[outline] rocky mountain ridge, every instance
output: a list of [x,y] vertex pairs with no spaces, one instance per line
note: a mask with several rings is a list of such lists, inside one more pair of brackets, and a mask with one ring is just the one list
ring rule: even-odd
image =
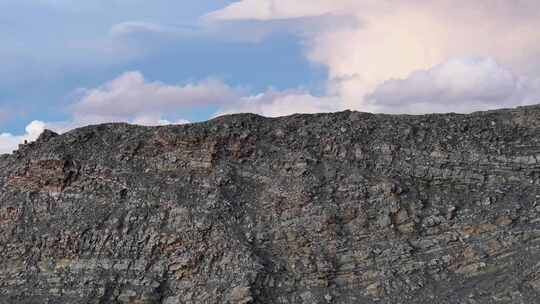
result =
[[82,128],[60,135],[47,131],[35,142],[22,146],[12,155],[0,155],[0,303],[372,303],[537,303],[540,296],[540,105],[462,115],[450,114],[411,116],[378,115],[348,111],[330,114],[300,115],[271,119],[249,114],[225,116],[203,123],[176,126],[146,127],[123,124],[106,124]]

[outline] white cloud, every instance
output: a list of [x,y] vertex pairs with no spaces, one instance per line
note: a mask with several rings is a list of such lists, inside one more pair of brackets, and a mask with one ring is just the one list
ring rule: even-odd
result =
[[26,140],[27,141],[32,141],[38,138],[45,128],[45,123],[41,121],[33,121],[26,126],[26,132],[24,135],[16,136],[8,133],[4,133],[0,134],[0,154],[10,153],[17,149],[18,145],[22,143]]
[[196,83],[191,83],[183,85],[170,85],[159,82],[146,81],[141,73],[136,71],[125,73],[103,85],[93,89],[78,89],[79,98],[70,108],[72,119],[68,121],[52,122],[33,121],[26,128],[26,134],[20,135],[14,135],[6,133],[0,135],[0,153],[9,153],[16,149],[19,144],[25,140],[31,141],[36,139],[45,128],[61,133],[86,125],[111,122],[128,122],[141,125],[153,125],[184,124],[190,122],[180,117],[182,113],[194,107],[220,106],[241,99],[240,91],[232,88],[220,81],[211,79]]
[[[367,111],[376,111],[379,107],[366,98],[381,84],[391,79],[403,79],[415,71],[430,69],[452,59],[472,56],[492,58],[518,77],[540,78],[540,30],[540,2],[533,0],[512,1],[486,0],[460,2],[458,6],[454,0],[417,1],[413,0],[394,1],[384,0],[243,0],[211,13],[207,17],[217,22],[228,21],[257,20],[263,22],[275,20],[296,20],[308,17],[313,18],[330,15],[351,17],[357,19],[357,23],[348,23],[343,26],[331,26],[315,31],[305,31],[301,36],[307,47],[307,58],[328,68],[328,95],[341,97],[343,107]],[[421,113],[432,109],[416,105],[415,113]],[[466,112],[477,109],[463,106],[461,110]],[[462,77],[458,74],[449,77]],[[514,105],[521,104],[519,99]]]
[[382,83],[367,99],[378,112],[399,113],[414,113],[421,109],[425,112],[464,112],[536,103],[540,101],[540,78],[533,79],[515,74],[501,66],[491,58],[466,58],[451,60],[430,69],[415,71],[406,78],[388,80]]
[[142,116],[138,116],[133,120],[130,122],[137,125],[152,126],[157,126],[175,124],[186,124],[190,123],[190,121],[185,119],[178,119],[174,121],[169,121],[169,120],[158,117],[149,116],[141,115]]
[[217,108],[215,116],[219,115],[243,112],[249,112],[272,117],[288,115],[296,113],[314,113],[335,111],[339,109],[339,100],[334,97],[317,97],[302,89],[282,91],[269,90],[261,94],[250,96],[217,80],[207,80],[202,82],[183,85],[170,85],[159,82],[147,81],[140,72],[127,72],[97,88],[79,90],[79,99],[70,107],[72,119],[68,121],[52,122],[34,121],[26,127],[26,134],[18,136],[9,134],[1,134],[0,139],[0,153],[9,153],[17,148],[18,144],[26,140],[35,140],[45,128],[61,133],[86,125],[110,122],[128,122],[141,125],[154,125],[181,124],[190,122],[177,116],[184,111],[191,110],[198,107],[206,107],[211,106]]
[[[299,89],[283,91],[268,90],[264,93],[251,96],[229,86],[220,81],[211,79],[199,83],[182,85],[170,85],[159,82],[148,82],[140,72],[127,72],[98,88],[81,90],[81,98],[71,107],[74,120],[78,125],[114,121],[126,121],[137,124],[146,125],[154,125],[171,124],[169,120],[162,118],[167,114],[184,111],[192,108],[212,106],[218,108],[217,115],[244,112],[250,112],[272,117],[281,116],[297,113],[310,113],[335,111],[339,109],[339,100],[334,97],[317,97],[304,90]],[[184,123],[189,122],[178,117],[173,123]],[[60,129],[57,124],[56,129]]]
[[[328,67],[327,89],[324,96],[316,96],[305,90],[269,91],[258,95],[250,96],[217,80],[210,80],[182,85],[174,85],[146,80],[140,72],[128,72],[98,88],[80,90],[81,96],[71,109],[73,117],[71,121],[45,124],[50,128],[62,131],[85,124],[115,121],[124,121],[148,125],[166,124],[172,121],[182,122],[181,112],[194,107],[209,106],[217,108],[219,113],[252,112],[268,116],[280,116],[295,113],[327,112],[348,108],[365,111],[418,113],[455,111],[466,112],[501,106],[505,107],[540,102],[540,9],[540,2],[535,0],[508,1],[504,0],[457,1],[451,0],[418,1],[414,0],[242,0],[204,16],[213,23],[200,30],[213,39],[228,39],[238,39],[238,35],[223,35],[218,28],[235,29],[231,24],[242,25],[242,35],[255,35],[255,41],[274,28],[298,34],[306,48],[306,56],[310,61]],[[110,30],[107,42],[96,44],[100,52],[119,55],[102,57],[120,61],[139,56],[163,42],[171,35],[175,36],[184,29],[137,21],[115,24]],[[24,137],[3,134],[1,140],[2,145],[17,143]],[[82,44],[80,49],[89,50],[88,45]]]
[[146,81],[140,72],[127,72],[98,88],[81,90],[83,96],[72,108],[74,120],[87,123],[91,123],[111,121],[133,121],[145,124],[159,124],[165,114],[186,110],[192,107],[215,105],[219,105],[237,100],[241,96],[239,92],[218,80],[209,79],[198,83],[182,85],[170,85],[159,82],[152,82]]
[[9,133],[3,133],[1,134],[0,135],[0,154],[4,154],[9,153],[17,149],[18,144],[22,143],[22,138],[13,135]]
[[223,9],[210,13],[205,17],[217,20],[244,20],[248,19],[257,20],[268,20],[285,19],[309,17],[320,16],[325,14],[338,12],[351,5],[354,1],[343,1],[299,0],[295,1],[279,0],[246,0],[233,3]]
[[253,96],[247,96],[243,97],[237,101],[225,105],[218,111],[217,115],[237,113],[254,113],[269,117],[276,117],[289,115],[297,113],[309,113],[332,112],[339,109],[339,100],[334,97],[320,97],[314,96],[305,91],[299,90],[292,90],[280,92],[272,90],[267,91],[269,92]]

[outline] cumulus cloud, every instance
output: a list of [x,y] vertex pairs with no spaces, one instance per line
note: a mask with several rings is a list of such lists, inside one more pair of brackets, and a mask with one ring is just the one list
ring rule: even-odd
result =
[[243,20],[247,19],[258,20],[269,20],[313,17],[341,11],[345,8],[352,5],[354,1],[329,1],[313,0],[309,1],[305,0],[294,1],[278,0],[246,0],[233,3],[220,10],[207,14],[207,18],[219,20]]
[[523,76],[518,76],[500,65],[494,60],[490,58],[466,58],[450,60],[431,69],[415,71],[406,78],[387,80],[375,89],[367,98],[379,112],[404,113],[414,113],[421,109],[427,112],[464,112],[494,108],[531,104],[540,101],[540,78],[533,79]]
[[201,82],[182,85],[170,85],[159,82],[147,81],[139,71],[125,73],[113,80],[98,88],[80,90],[81,99],[72,106],[74,120],[81,122],[90,123],[113,121],[130,121],[145,124],[156,124],[167,123],[163,118],[164,114],[174,113],[194,107],[222,104],[238,100],[241,96],[239,91],[218,80],[209,79]]
[[68,129],[72,127],[85,124],[115,121],[126,121],[137,124],[148,125],[157,125],[189,122],[179,117],[172,120],[165,119],[165,114],[178,113],[192,109],[211,106],[217,109],[215,116],[219,115],[244,112],[249,112],[272,117],[288,115],[296,113],[311,113],[335,111],[339,109],[339,101],[336,97],[322,96],[314,96],[305,90],[299,89],[280,91],[270,89],[266,92],[255,95],[248,94],[242,90],[234,88],[218,80],[211,79],[196,83],[181,85],[171,85],[158,82],[147,81],[139,71],[125,73],[97,88],[91,89],[81,89],[79,93],[80,98],[71,108],[74,123],[61,125],[55,124],[54,129]]
[[[394,1],[386,0],[300,0],[296,1],[280,0],[242,0],[206,16],[216,22],[251,20],[266,22],[274,20],[296,20],[308,17],[313,18],[331,15],[352,17],[358,21],[354,24],[349,23],[345,26],[331,27],[306,32],[302,37],[307,47],[307,58],[328,68],[328,95],[341,97],[343,107],[374,112],[380,107],[368,98],[378,86],[390,79],[403,79],[415,71],[428,70],[452,59],[472,56],[492,58],[514,74],[530,78],[538,78],[540,73],[540,32],[536,30],[540,25],[540,2],[532,0],[515,1],[491,0],[468,1],[457,4],[452,0],[419,1],[413,0]],[[427,112],[430,108],[414,107],[417,113]],[[476,107],[461,107],[462,111],[476,110]],[[499,92],[505,96],[513,92]],[[385,102],[379,97],[376,102]],[[497,101],[503,97],[494,97]],[[455,77],[462,77],[458,72]]]
[[297,113],[316,113],[337,111],[339,102],[335,97],[319,97],[311,95],[310,93],[302,90],[294,90],[280,91],[270,90],[264,93],[256,95],[243,97],[237,101],[225,105],[218,111],[216,115],[220,115],[236,113],[254,113],[269,117],[276,117],[289,115]]
[[180,117],[183,112],[197,108],[210,106],[216,109],[214,116],[234,113],[249,112],[271,117],[282,116],[297,113],[312,113],[337,111],[338,100],[333,97],[322,97],[314,96],[304,90],[300,89],[281,91],[272,90],[256,95],[250,95],[238,89],[233,88],[218,80],[206,80],[201,82],[182,85],[172,85],[159,82],[146,80],[141,72],[135,71],[125,73],[99,87],[90,89],[78,89],[78,99],[70,106],[72,119],[68,121],[52,122],[35,121],[29,124],[24,135],[0,134],[0,153],[9,153],[17,148],[18,144],[25,140],[34,141],[45,128],[61,133],[86,125],[110,122],[129,122],[135,124],[151,126],[173,124],[184,124],[190,122]]
[[[451,0],[418,1],[414,0],[240,0],[203,17],[208,22],[196,31],[213,39],[235,39],[244,35],[255,35],[253,42],[263,38],[271,30],[284,30],[297,34],[305,49],[306,59],[327,67],[328,75],[325,93],[318,97],[304,89],[278,91],[272,90],[256,95],[251,95],[217,80],[209,80],[184,84],[169,84],[146,80],[140,72],[128,72],[97,88],[79,90],[80,97],[70,109],[73,119],[65,122],[45,123],[46,127],[61,131],[86,124],[116,121],[126,121],[139,124],[154,125],[183,122],[182,112],[198,107],[210,107],[218,109],[217,114],[249,112],[270,116],[342,110],[347,108],[364,111],[407,113],[445,112],[467,112],[497,107],[507,107],[540,102],[540,2],[533,0],[508,1],[502,0],[455,1]],[[86,52],[91,44],[113,62],[124,62],[180,37],[191,30],[140,21],[130,21],[113,25],[105,42],[79,45]],[[2,146],[10,145],[9,149],[25,138],[32,138],[31,133],[18,136],[3,134],[0,140]],[[239,35],[223,35],[232,30],[241,30]]]
[[17,149],[18,145],[26,141],[32,141],[38,138],[45,128],[45,123],[41,121],[33,121],[27,125],[26,129],[26,133],[24,135],[16,136],[9,133],[4,133],[0,134],[0,154],[10,153]]
[[111,122],[129,122],[134,124],[154,126],[159,125],[190,123],[181,117],[182,113],[195,107],[222,106],[227,103],[231,103],[241,99],[241,91],[231,87],[218,80],[210,79],[195,83],[190,83],[182,85],[171,85],[155,81],[147,81],[139,71],[132,71],[123,74],[99,87],[91,89],[79,89],[77,93],[78,98],[69,108],[71,119],[67,121],[51,122],[34,121],[26,127],[26,133],[22,135],[15,135],[4,133],[0,135],[0,153],[9,153],[17,148],[18,144],[26,140],[31,141],[37,138],[45,128],[61,133],[86,125]]
[[183,124],[190,123],[190,121],[180,118],[172,121],[158,117],[141,115],[129,120],[124,120],[118,119],[108,120],[104,117],[96,117],[92,120],[84,120],[86,121],[77,120],[50,122],[46,122],[35,120],[28,124],[25,129],[25,134],[19,135],[14,135],[10,133],[0,133],[0,154],[8,154],[18,149],[19,144],[36,140],[43,131],[47,129],[60,133],[64,133],[73,129],[85,126],[89,124],[124,121],[139,125],[152,126],[156,126],[174,124]]

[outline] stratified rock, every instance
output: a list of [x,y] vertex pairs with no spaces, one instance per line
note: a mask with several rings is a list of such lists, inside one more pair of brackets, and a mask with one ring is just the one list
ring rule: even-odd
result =
[[149,127],[113,124],[86,127],[60,135],[48,131],[12,155],[0,155],[0,303],[311,303],[537,303],[540,296],[540,106],[458,115],[390,116],[346,111],[333,114],[301,115],[272,119],[247,114],[220,117],[204,123],[177,126]]

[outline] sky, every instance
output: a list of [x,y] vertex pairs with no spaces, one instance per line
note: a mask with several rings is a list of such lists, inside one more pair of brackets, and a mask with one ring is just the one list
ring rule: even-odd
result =
[[223,114],[250,112],[272,117],[300,113],[332,112],[348,109],[369,112],[417,114],[447,112],[469,113],[475,111],[540,103],[540,17],[540,2],[535,0],[431,0],[246,0],[238,1],[216,0],[106,0],[0,0],[0,153],[11,153],[22,140],[33,140],[46,128],[62,133],[84,125],[119,121],[145,125],[157,125],[203,121]]

